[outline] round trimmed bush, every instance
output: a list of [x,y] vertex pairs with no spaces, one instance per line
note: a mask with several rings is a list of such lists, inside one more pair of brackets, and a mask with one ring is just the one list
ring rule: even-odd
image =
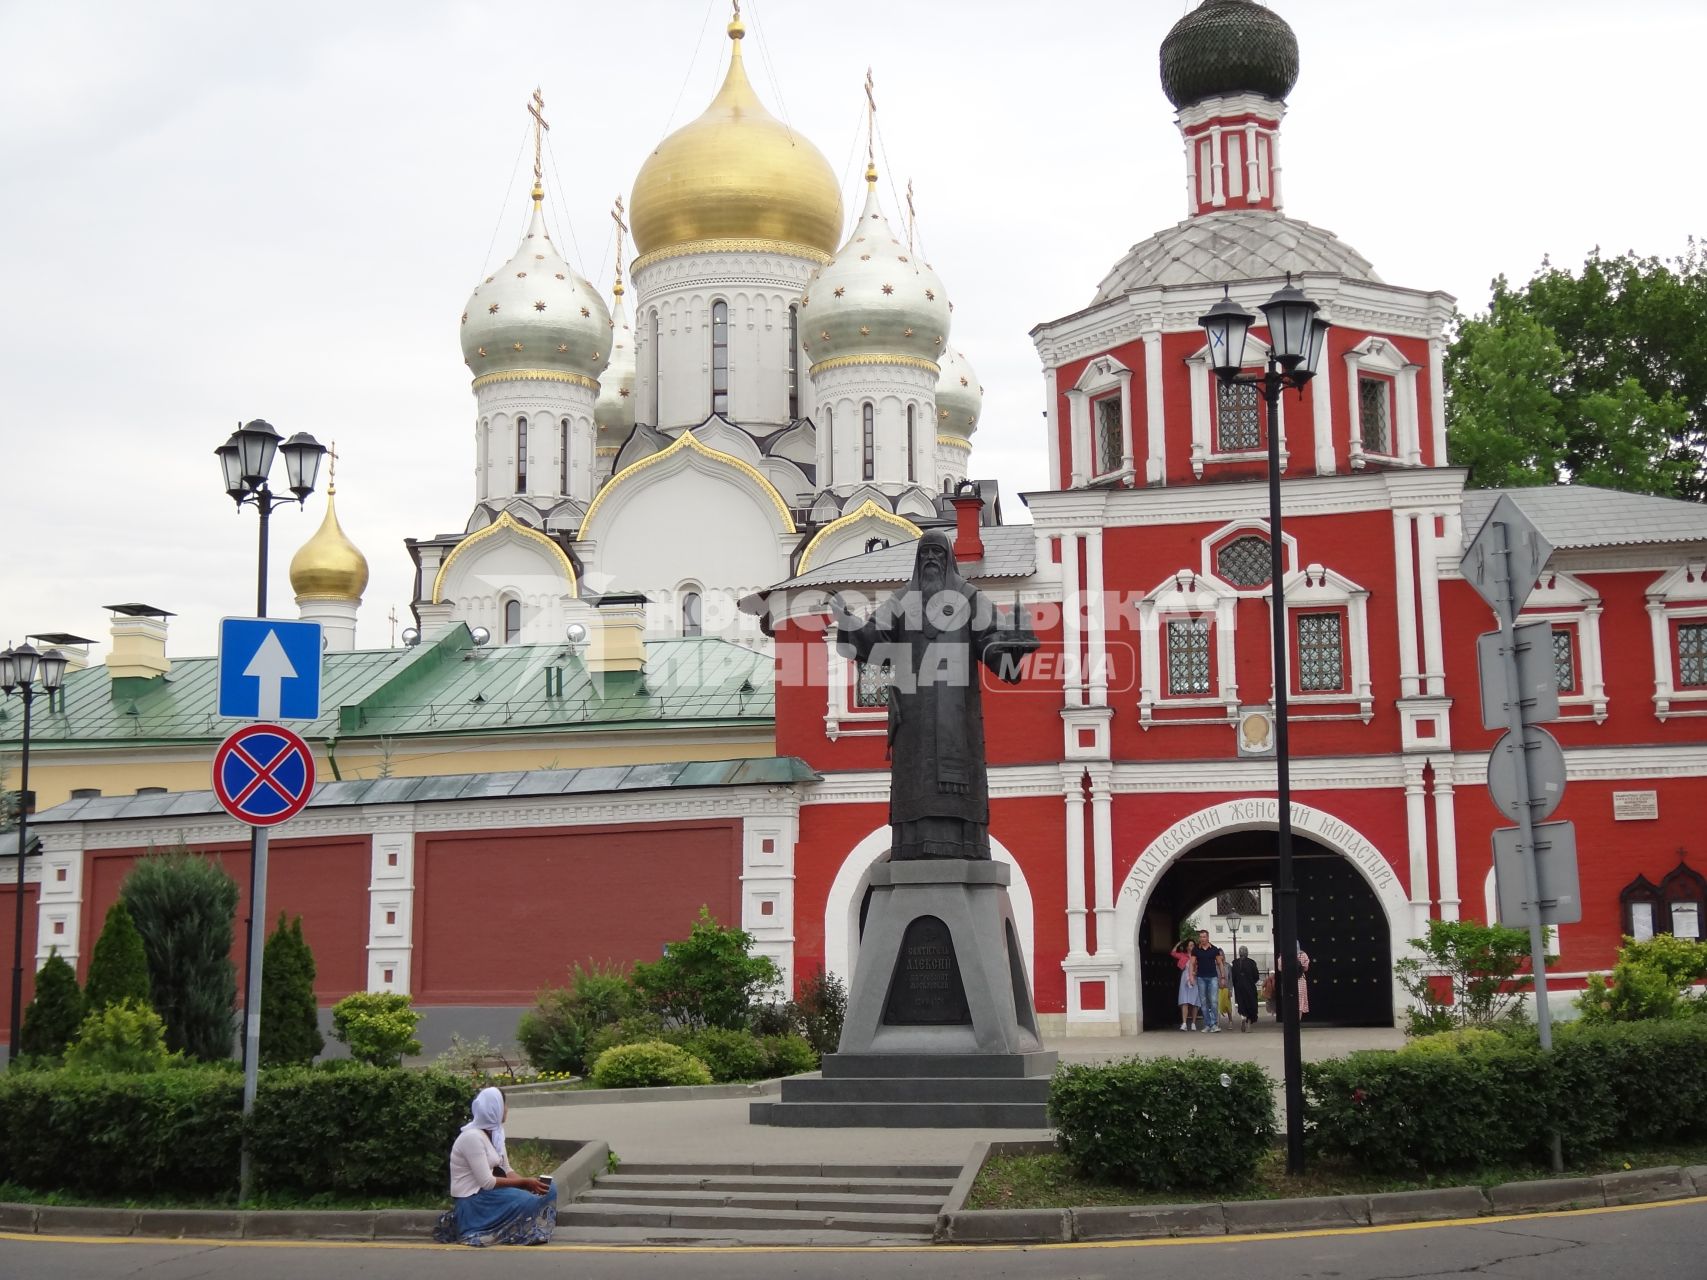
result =
[[793,1075],[816,1070],[819,1065],[819,1056],[804,1037],[791,1034],[762,1037],[759,1043],[765,1058],[765,1074],[767,1078]]
[[728,1082],[760,1079],[766,1074],[765,1054],[759,1041],[750,1032],[719,1029],[707,1029],[694,1035],[682,1046],[692,1055],[705,1063],[714,1082]]
[[601,1054],[592,1066],[591,1081],[600,1088],[648,1087],[706,1084],[712,1083],[712,1076],[705,1063],[678,1046],[660,1041],[615,1046]]

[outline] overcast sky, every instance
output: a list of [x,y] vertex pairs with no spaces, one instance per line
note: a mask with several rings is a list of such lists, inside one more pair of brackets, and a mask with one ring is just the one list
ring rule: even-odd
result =
[[[373,568],[357,638],[365,648],[390,643],[389,610],[407,621],[411,566],[402,539],[461,529],[473,502],[472,397],[458,347],[458,318],[472,286],[512,252],[526,215],[525,100],[541,85],[551,123],[547,208],[558,240],[593,282],[608,288],[613,254],[608,209],[661,137],[701,112],[723,74],[727,0],[270,5],[0,2],[0,404],[0,641],[56,630],[107,640],[106,603],[140,600],[174,612],[172,653],[210,653],[219,617],[252,612],[257,518],[224,497],[212,450],[249,417],[338,442],[340,519]],[[861,0],[746,0],[748,60],[759,94],[826,153],[855,213],[865,68],[877,78],[885,194],[913,178],[923,246],[956,303],[952,343],[968,355],[987,391],[972,470],[1001,481],[1009,519],[1024,517],[1017,493],[1045,484],[1040,370],[1028,329],[1084,305],[1127,246],[1184,216],[1182,148],[1156,74],[1158,46],[1185,0]],[[1483,308],[1494,274],[1526,279],[1544,255],[1575,265],[1592,246],[1672,256],[1704,222],[1696,110],[1707,10],[1698,0],[1432,0],[1425,4],[1276,0],[1300,38],[1302,71],[1284,127],[1287,213],[1338,232],[1394,284],[1453,292],[1467,311]],[[295,617],[285,569],[324,513],[320,494],[273,517],[272,612]]]

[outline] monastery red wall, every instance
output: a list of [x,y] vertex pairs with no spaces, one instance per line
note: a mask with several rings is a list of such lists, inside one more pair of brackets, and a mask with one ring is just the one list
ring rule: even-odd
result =
[[[366,948],[368,937],[368,886],[371,872],[369,839],[364,836],[294,840],[275,837],[269,847],[266,928],[270,934],[281,914],[303,917],[304,936],[313,952],[317,969],[316,996],[323,1006],[366,987]],[[89,962],[108,909],[118,897],[122,883],[145,849],[100,849],[85,853],[80,980],[86,980]],[[198,847],[197,852],[213,857],[239,885],[239,900],[235,919],[232,958],[237,967],[239,1000],[247,983],[245,922],[248,916],[250,864],[248,843]]]
[[413,988],[417,1004],[529,1003],[540,988],[563,985],[573,964],[656,961],[666,943],[686,936],[703,905],[724,925],[740,924],[741,824],[732,819],[700,822],[446,832],[416,836]]
[[[0,1039],[7,1035],[11,1024],[12,1002],[11,968],[16,936],[17,888],[14,880],[0,885],[0,968],[4,968],[4,977],[0,981]],[[37,885],[28,882],[24,887],[24,966],[22,1005],[27,1006],[34,996],[35,985],[39,890]]]

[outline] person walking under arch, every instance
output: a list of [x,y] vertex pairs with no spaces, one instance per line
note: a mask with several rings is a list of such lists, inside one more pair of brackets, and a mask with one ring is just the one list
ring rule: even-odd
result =
[[1209,931],[1204,929],[1198,931],[1198,940],[1192,951],[1192,970],[1204,1026],[1200,1029],[1205,1033],[1220,1033],[1218,1014],[1219,989],[1226,975],[1225,953],[1211,942]]

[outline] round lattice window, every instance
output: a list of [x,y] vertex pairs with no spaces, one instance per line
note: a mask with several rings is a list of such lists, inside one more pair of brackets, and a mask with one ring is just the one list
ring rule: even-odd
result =
[[1235,587],[1253,588],[1268,584],[1271,576],[1271,554],[1269,542],[1264,538],[1252,535],[1237,538],[1221,548],[1216,555],[1216,571],[1222,579]]

